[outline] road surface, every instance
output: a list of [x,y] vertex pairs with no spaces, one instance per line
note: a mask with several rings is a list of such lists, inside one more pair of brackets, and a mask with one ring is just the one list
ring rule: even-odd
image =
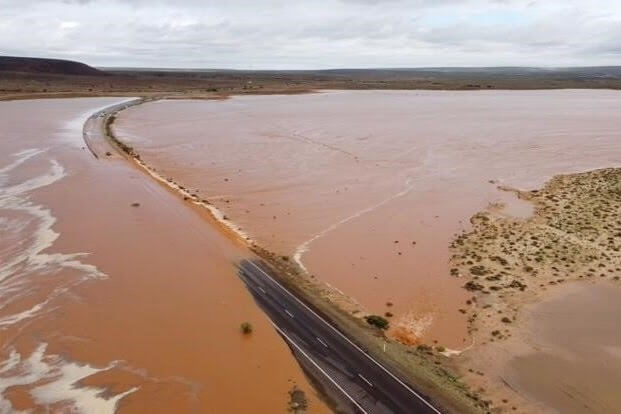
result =
[[[276,281],[269,273],[267,267],[258,260],[243,260],[239,266],[239,274],[259,305],[271,320],[275,328],[285,340],[304,369],[323,387],[326,394],[333,399],[338,411],[357,413],[440,414],[439,410],[432,405],[420,394],[394,375],[372,358],[323,318]],[[91,116],[84,125],[83,134],[88,148],[96,158],[104,156],[109,148],[105,138],[103,123],[106,117],[128,107],[140,104],[143,100],[133,99],[102,109]]]
[[421,413],[437,414],[441,413],[427,399],[389,371],[346,337],[316,312],[292,294],[272,277],[267,267],[257,260],[243,260],[239,266],[239,273],[257,302],[271,320],[275,328],[283,337],[301,363],[315,375],[316,379],[327,385],[340,402],[339,409],[356,413]]
[[106,152],[110,150],[110,146],[105,137],[105,118],[113,114],[129,107],[137,105],[146,101],[144,99],[128,98],[122,102],[101,109],[90,116],[86,121],[83,127],[83,138],[86,145],[95,158],[99,158],[105,155]]

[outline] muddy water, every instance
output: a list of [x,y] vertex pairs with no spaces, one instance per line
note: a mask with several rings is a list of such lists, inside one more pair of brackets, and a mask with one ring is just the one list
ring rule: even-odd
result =
[[528,312],[531,352],[513,359],[509,362],[503,376],[512,386],[536,401],[541,401],[541,409],[565,413],[607,413],[618,412],[621,405],[621,396],[617,390],[621,381],[621,333],[618,322],[621,311],[621,290],[616,286],[575,284],[558,293],[548,300],[536,305]]
[[458,311],[467,299],[462,282],[449,276],[447,248],[454,234],[468,228],[469,217],[494,202],[510,203],[507,213],[527,217],[531,208],[513,200],[513,194],[497,190],[498,184],[533,189],[555,174],[618,164],[620,147],[618,114],[621,109],[621,95],[613,91],[564,91],[495,91],[461,92],[408,91],[337,91],[309,95],[236,97],[226,101],[167,101],[148,104],[122,112],[116,127],[120,136],[137,148],[147,162],[214,203],[259,243],[280,254],[290,256],[320,278],[354,298],[373,313],[393,312],[393,323],[410,339],[418,337],[457,349],[469,344],[463,315]]
[[[183,202],[118,156],[95,160],[83,146],[81,125],[88,114],[119,99],[104,98],[6,102],[0,104],[0,331],[0,413],[35,408],[57,412],[188,412],[286,412],[288,392],[295,383],[307,393],[313,412],[328,412],[326,405],[319,401],[284,342],[278,337],[235,274],[234,261],[247,254],[210,225],[204,215],[187,207]],[[254,333],[249,337],[241,336],[238,325],[245,320],[253,323]]]

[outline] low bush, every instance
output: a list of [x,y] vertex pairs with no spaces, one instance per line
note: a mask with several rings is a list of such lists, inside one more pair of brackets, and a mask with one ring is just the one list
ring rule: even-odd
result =
[[383,317],[378,315],[370,315],[365,318],[367,322],[368,323],[380,329],[384,330],[388,329],[389,325],[389,321]]
[[245,322],[240,325],[240,328],[243,334],[247,335],[252,333],[253,329],[252,325],[250,323],[246,322]]

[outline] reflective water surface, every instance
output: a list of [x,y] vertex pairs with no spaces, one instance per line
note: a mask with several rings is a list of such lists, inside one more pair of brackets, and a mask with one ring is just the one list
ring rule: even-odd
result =
[[[290,390],[296,383],[308,396],[312,412],[329,412],[326,406],[318,400],[290,351],[255,304],[237,276],[234,261],[249,254],[216,229],[205,214],[192,208],[117,155],[96,161],[83,146],[82,123],[89,114],[120,99],[101,98],[0,102],[0,329],[0,412],[33,409],[39,412],[285,412]],[[251,336],[242,336],[239,325],[246,320],[255,327]]]
[[529,329],[531,333],[531,344],[536,351],[513,358],[505,371],[505,378],[514,386],[536,401],[540,401],[547,407],[566,413],[607,413],[618,412],[621,406],[621,396],[617,390],[621,380],[621,332],[618,321],[621,314],[621,290],[618,286],[573,284],[570,288],[535,306],[530,313]]
[[165,101],[147,104],[122,112],[115,128],[121,138],[132,144],[162,175],[171,177],[215,204],[256,241],[271,250],[296,260],[311,273],[356,299],[372,313],[394,313],[393,324],[404,340],[435,342],[458,349],[470,344],[463,315],[458,310],[468,298],[461,281],[448,275],[449,244],[456,233],[469,228],[469,217],[493,203],[508,203],[507,213],[521,217],[530,215],[530,206],[515,200],[512,193],[499,191],[496,186],[503,185],[529,189],[538,187],[555,174],[618,164],[621,145],[619,137],[621,97],[616,91],[558,90],[552,91],[339,91],[293,96],[245,96],[222,101]]

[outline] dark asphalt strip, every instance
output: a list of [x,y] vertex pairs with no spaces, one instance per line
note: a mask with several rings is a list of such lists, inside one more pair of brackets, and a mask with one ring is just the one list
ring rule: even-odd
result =
[[240,263],[240,275],[258,303],[272,321],[276,328],[286,341],[319,368],[320,372],[332,382],[361,413],[420,413],[439,414],[440,412],[421,396],[347,338],[328,322],[277,282],[260,263],[245,260]]

